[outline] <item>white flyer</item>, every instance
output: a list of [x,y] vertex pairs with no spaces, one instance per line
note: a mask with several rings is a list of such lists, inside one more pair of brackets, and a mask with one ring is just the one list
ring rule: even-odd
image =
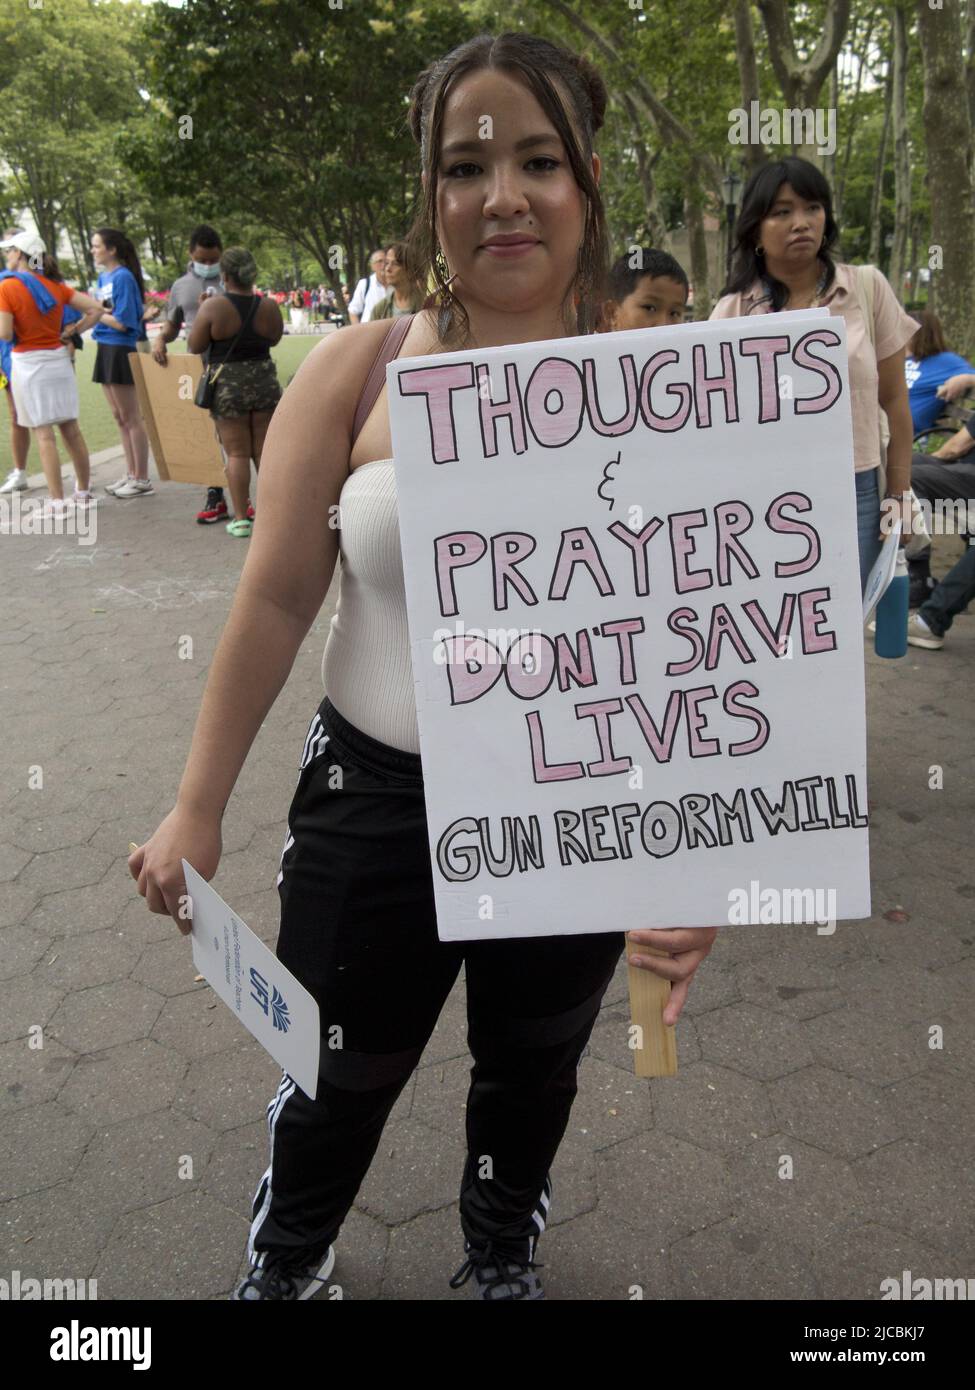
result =
[[192,908],[192,949],[195,967],[250,1032],[313,1101],[316,1097],[320,1046],[320,1019],[317,1001],[185,859],[181,860]]
[[899,547],[902,524],[898,519],[893,529],[885,538],[877,559],[871,569],[865,586],[863,600],[863,621],[866,622],[893,579]]

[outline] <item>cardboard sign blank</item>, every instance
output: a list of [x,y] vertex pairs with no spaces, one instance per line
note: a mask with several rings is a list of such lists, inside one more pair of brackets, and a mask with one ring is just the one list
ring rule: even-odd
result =
[[202,369],[202,358],[194,354],[169,354],[167,366],[161,366],[149,353],[131,352],[129,357],[141,412],[161,480],[224,487],[227,483],[223,457],[214,423],[209,414],[193,402]]

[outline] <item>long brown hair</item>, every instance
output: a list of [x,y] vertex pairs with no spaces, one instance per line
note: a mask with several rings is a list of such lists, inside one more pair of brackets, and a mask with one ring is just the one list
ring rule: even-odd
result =
[[923,310],[911,315],[919,325],[919,329],[909,344],[909,351],[916,360],[920,361],[932,356],[950,351],[945,340],[942,326],[939,318],[933,311]]
[[407,256],[419,275],[432,271],[439,300],[438,335],[443,345],[455,345],[468,332],[469,320],[463,303],[447,286],[447,265],[440,248],[437,224],[438,169],[445,104],[452,86],[469,73],[486,69],[502,70],[518,76],[534,96],[561,138],[577,184],[586,197],[586,220],[573,281],[562,308],[566,332],[572,331],[572,310],[576,311],[575,331],[580,334],[594,331],[600,291],[609,265],[609,241],[602,200],[591,166],[594,137],[603,124],[607,100],[606,88],[596,68],[586,59],[559,44],[522,32],[507,32],[498,36],[483,34],[460,45],[421,73],[410,94],[409,125],[421,153],[421,167],[428,179],[417,199],[417,211],[406,240]]
[[145,287],[139,258],[133,242],[120,230],[109,227],[98,227],[95,234],[99,236],[104,246],[113,253],[118,262],[132,273],[136,281],[141,299],[145,300]]

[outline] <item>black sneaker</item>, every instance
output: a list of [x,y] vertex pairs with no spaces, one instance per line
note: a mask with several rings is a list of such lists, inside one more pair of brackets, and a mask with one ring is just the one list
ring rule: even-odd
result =
[[200,524],[212,524],[228,518],[228,510],[222,489],[214,487],[208,489],[206,502],[204,506],[197,514],[196,520]]
[[907,592],[907,607],[921,607],[922,603],[926,603],[935,590],[935,581],[930,574],[925,574],[924,577],[911,578],[911,586]]
[[544,1266],[526,1263],[493,1252],[490,1241],[482,1251],[465,1244],[468,1258],[449,1282],[450,1288],[461,1288],[474,1273],[476,1280],[473,1297],[480,1300],[544,1299],[545,1295],[536,1269]]
[[[310,1299],[323,1288],[335,1262],[334,1248],[330,1246],[322,1262],[316,1261],[305,1267],[299,1267],[275,1259],[266,1264],[252,1263],[247,1275],[231,1296],[231,1301],[263,1300],[284,1301],[298,1301]],[[268,1256],[264,1253],[257,1259],[266,1261]]]

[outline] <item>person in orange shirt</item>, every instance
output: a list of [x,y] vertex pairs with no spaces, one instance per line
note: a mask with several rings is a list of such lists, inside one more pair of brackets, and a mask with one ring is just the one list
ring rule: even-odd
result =
[[[0,338],[13,341],[10,383],[18,421],[34,432],[49,492],[46,510],[53,513],[65,509],[59,456],[53,426],[58,426],[75,468],[76,484],[72,502],[82,506],[91,503],[89,453],[78,422],[78,391],[67,342],[71,332],[83,332],[102,318],[103,310],[95,299],[65,283],[53,257],[48,254],[43,240],[34,233],[21,232],[0,243],[10,275],[0,281]],[[82,313],[83,318],[62,331],[62,311],[67,303]],[[45,312],[38,307],[35,296],[54,301]]]

